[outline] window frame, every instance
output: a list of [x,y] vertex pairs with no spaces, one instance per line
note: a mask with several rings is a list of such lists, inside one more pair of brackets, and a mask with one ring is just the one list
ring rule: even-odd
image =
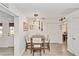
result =
[[0,31],[1,33],[2,31],[2,35],[0,32],[0,37],[4,36],[3,35],[3,23],[0,23],[0,28],[1,26]]
[[13,35],[15,34],[11,32],[13,31],[14,33],[14,23],[9,23],[9,30],[10,36]]

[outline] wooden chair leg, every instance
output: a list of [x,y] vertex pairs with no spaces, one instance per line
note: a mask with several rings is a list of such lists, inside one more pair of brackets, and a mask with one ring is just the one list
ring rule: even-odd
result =
[[43,53],[45,53],[44,43],[42,47],[43,47]]
[[48,49],[50,52],[50,46],[48,42]]
[[33,53],[32,48],[31,49],[31,53]]
[[43,47],[43,53],[45,53],[45,49]]
[[[33,55],[34,57],[35,50],[33,50]],[[39,51],[41,57],[41,48]]]
[[40,50],[40,57],[41,55],[41,48]]
[[34,50],[33,52],[33,57],[34,55]]
[[25,49],[27,52],[27,45]]
[[32,50],[33,55],[34,57],[34,50]]
[[31,44],[31,54],[33,51],[32,45]]

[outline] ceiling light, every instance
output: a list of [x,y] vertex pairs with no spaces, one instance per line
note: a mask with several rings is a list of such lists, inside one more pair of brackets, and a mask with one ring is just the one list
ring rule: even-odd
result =
[[35,17],[39,16],[37,15],[39,14],[34,14]]

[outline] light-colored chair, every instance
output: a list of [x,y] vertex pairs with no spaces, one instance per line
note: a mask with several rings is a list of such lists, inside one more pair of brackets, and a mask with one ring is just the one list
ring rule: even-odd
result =
[[42,46],[42,42],[41,38],[36,37],[38,38],[35,37],[31,39],[32,48],[33,56],[35,52],[37,51],[41,52],[40,53],[41,56]]

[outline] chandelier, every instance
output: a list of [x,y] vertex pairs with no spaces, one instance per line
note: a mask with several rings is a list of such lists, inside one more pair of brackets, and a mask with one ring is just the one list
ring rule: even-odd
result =
[[34,16],[33,21],[33,28],[35,26],[36,27],[37,26],[39,30],[43,31],[43,27],[42,29],[43,26],[41,21],[39,17],[38,19],[38,14],[36,13],[32,16]]

